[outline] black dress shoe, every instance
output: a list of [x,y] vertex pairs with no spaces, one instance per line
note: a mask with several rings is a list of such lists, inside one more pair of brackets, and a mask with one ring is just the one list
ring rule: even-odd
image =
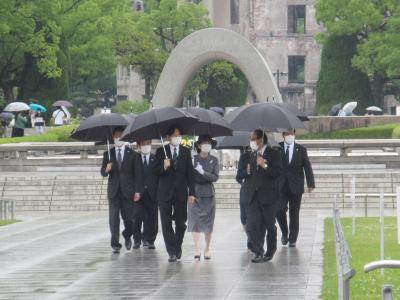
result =
[[281,240],[282,245],[287,245],[288,241],[288,237],[287,236],[283,236],[282,235]]
[[296,247],[296,242],[289,242],[289,247]]
[[112,247],[114,255],[115,254],[119,254],[120,252],[120,248],[118,247]]
[[276,249],[272,251],[267,251],[267,252],[264,256],[264,261],[268,261],[272,260],[273,257],[276,251]]
[[145,241],[143,241],[143,247],[148,247],[149,246],[149,242]]
[[256,254],[251,261],[253,263],[260,263],[264,262],[264,256],[260,254]]
[[178,259],[181,259],[182,255],[182,250],[179,250],[176,255],[177,260]]
[[169,262],[176,262],[177,261],[177,257],[174,255],[170,255],[168,261]]
[[128,239],[126,239],[125,242],[125,246],[128,251],[130,250],[132,246],[132,242],[130,238]]
[[148,249],[155,249],[156,248],[154,244],[155,243],[149,242],[148,245]]
[[133,249],[139,249],[141,244],[140,242],[135,242],[133,246]]

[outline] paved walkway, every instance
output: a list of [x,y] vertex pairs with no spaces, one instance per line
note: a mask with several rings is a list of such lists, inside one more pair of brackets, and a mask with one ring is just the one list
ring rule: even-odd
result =
[[322,259],[323,219],[322,214],[315,211],[303,211],[301,218],[301,230],[297,248],[280,247],[271,263],[255,264],[250,263],[251,256],[245,249],[245,236],[239,223],[238,210],[218,210],[213,241],[212,261],[193,261],[193,243],[190,235],[186,235],[184,242],[183,255],[181,262],[171,264],[167,262],[167,257],[161,235],[156,242],[156,250],[141,249],[129,252],[124,250],[118,255],[110,254],[107,216],[103,213],[88,214],[82,213],[56,214],[27,217],[23,222],[0,228],[0,299],[205,299],[318,299],[322,282]]

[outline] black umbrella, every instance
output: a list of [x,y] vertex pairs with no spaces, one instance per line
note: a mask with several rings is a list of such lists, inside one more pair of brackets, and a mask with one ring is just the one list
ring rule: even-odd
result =
[[336,105],[332,106],[328,114],[330,116],[337,116],[342,106],[342,103],[337,103],[339,104],[334,104]]
[[233,130],[228,122],[224,119],[217,113],[213,111],[198,107],[192,107],[188,108],[180,108],[185,112],[197,117],[199,121],[195,123],[193,127],[187,133],[191,135],[196,135],[198,136],[204,134],[210,135],[212,137],[224,136],[228,136],[232,135]]
[[216,149],[242,149],[249,145],[250,133],[251,132],[243,131],[234,131],[232,136],[219,137],[215,139],[219,142],[217,144]]
[[73,104],[70,102],[66,100],[59,100],[55,102],[51,105],[54,107],[64,106],[65,107],[73,107]]
[[217,113],[222,116],[224,116],[225,112],[224,108],[220,107],[211,107],[208,109]]
[[129,124],[123,133],[121,139],[126,140],[135,141],[160,138],[163,143],[163,137],[165,137],[170,126],[178,123],[182,130],[182,134],[186,134],[199,119],[175,107],[164,107],[162,108],[153,108],[137,116],[133,122]]
[[241,131],[250,131],[257,129],[276,131],[279,129],[288,128],[305,128],[304,124],[300,121],[296,115],[285,109],[277,106],[271,103],[255,103],[257,104],[246,105],[239,107],[226,116],[225,119],[230,123],[234,130]]
[[272,104],[285,109],[291,112],[297,116],[301,121],[309,121],[309,119],[306,114],[293,105],[286,103],[280,103],[274,102],[276,103],[272,103]]
[[109,142],[113,139],[112,134],[114,129],[118,127],[126,127],[129,123],[128,119],[120,114],[112,113],[107,113],[103,114],[92,116],[81,122],[78,128],[72,133],[70,137],[82,141],[107,142],[108,146],[108,150],[109,158],[110,160]]
[[9,112],[1,112],[0,115],[0,119],[5,121],[9,121],[13,119],[14,118],[14,114]]

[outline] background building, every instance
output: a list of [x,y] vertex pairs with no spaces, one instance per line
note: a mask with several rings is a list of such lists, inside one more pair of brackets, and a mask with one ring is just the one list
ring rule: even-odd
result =
[[[322,26],[317,24],[315,17],[314,0],[201,0],[191,2],[201,2],[209,11],[209,15],[214,27],[225,28],[233,30],[244,36],[255,45],[265,58],[276,78],[284,101],[295,105],[309,114],[313,113],[316,100],[315,88],[319,73],[321,52],[322,46],[316,43],[315,35],[323,30]],[[144,82],[138,74],[124,67],[119,67],[117,74],[117,93],[119,99],[139,100],[143,99],[144,91]],[[136,2],[134,0],[134,8],[138,9]],[[250,90],[249,97],[254,97]]]

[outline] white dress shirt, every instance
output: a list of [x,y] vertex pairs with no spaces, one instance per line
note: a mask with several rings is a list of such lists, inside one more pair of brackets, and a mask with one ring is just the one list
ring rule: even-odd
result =
[[294,143],[290,144],[290,145],[286,143],[284,143],[284,152],[286,157],[286,153],[288,146],[289,148],[289,163],[291,163],[293,155],[294,147]]
[[149,162],[150,154],[142,154],[142,161],[144,166],[145,162],[146,162],[148,166],[149,164]]
[[179,155],[179,145],[175,147],[175,146],[174,146],[171,144],[169,144],[171,152],[171,159],[173,159],[174,153],[174,149],[176,148],[176,151],[178,157]]

